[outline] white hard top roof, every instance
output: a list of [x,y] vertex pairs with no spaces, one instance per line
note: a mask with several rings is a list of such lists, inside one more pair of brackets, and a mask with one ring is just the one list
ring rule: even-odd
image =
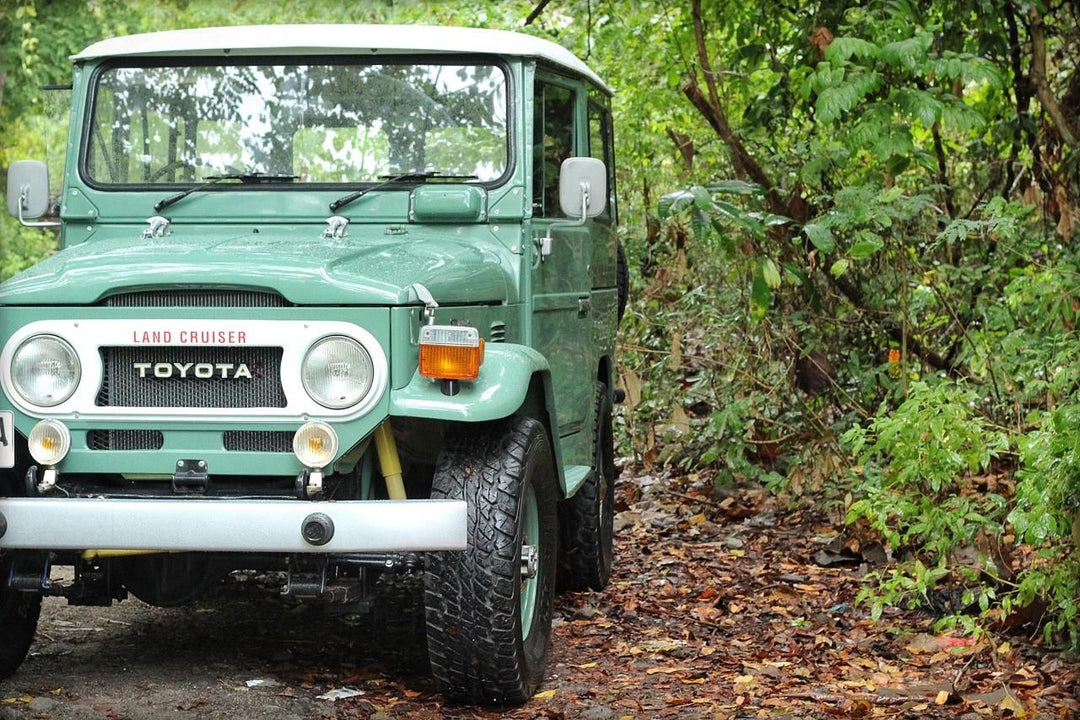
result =
[[556,43],[521,33],[485,29],[415,25],[373,25],[309,24],[305,25],[270,25],[201,28],[129,35],[96,42],[71,58],[76,62],[107,57],[153,56],[274,55],[382,54],[395,55],[418,53],[483,53],[537,58],[591,80],[607,92],[611,92],[599,77],[571,52]]

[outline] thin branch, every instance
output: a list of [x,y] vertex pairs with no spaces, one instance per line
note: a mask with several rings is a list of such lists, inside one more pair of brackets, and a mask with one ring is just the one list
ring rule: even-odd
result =
[[[956,210],[953,195],[953,189],[949,179],[947,161],[940,129],[940,124],[936,121],[931,128],[933,141],[937,160],[937,181],[942,186],[947,216],[950,221],[956,218]],[[952,264],[958,264],[958,258],[953,258]]]
[[693,79],[688,79],[680,86],[684,94],[707,121],[728,147],[736,174],[740,178],[748,177],[764,189],[769,212],[779,215],[788,215],[788,208],[771,180],[764,170],[750,154],[730,126],[722,107],[712,104]]
[[[909,349],[936,370],[943,370],[953,375],[959,374],[958,370],[950,365],[941,355],[923,344],[917,336],[909,336],[905,337],[902,329],[891,322],[884,320],[878,324],[889,336],[899,344],[906,342]],[[835,277],[830,273],[825,273],[825,277],[831,282],[852,305],[859,309],[866,309],[865,297],[861,289],[845,275]]]
[[524,24],[529,25],[540,15],[551,0],[541,0],[527,17]]
[[1041,104],[1053,121],[1058,130],[1065,145],[1075,147],[1078,143],[1078,131],[1073,126],[1073,120],[1067,116],[1056,99],[1047,79],[1045,32],[1045,25],[1036,3],[1029,5],[1029,32],[1032,44],[1031,81],[1035,88],[1036,94]]
[[693,168],[693,163],[696,151],[692,140],[688,135],[679,132],[670,127],[665,130],[681,155],[686,173],[690,173]]
[[712,105],[717,108],[722,108],[715,80],[715,75],[713,71],[705,42],[704,24],[702,16],[700,0],[693,0],[692,7],[692,13],[698,57],[698,61],[702,68]]

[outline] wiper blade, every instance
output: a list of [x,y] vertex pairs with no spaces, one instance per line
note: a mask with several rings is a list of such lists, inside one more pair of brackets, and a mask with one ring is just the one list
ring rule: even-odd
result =
[[330,211],[334,212],[373,191],[381,189],[389,185],[400,182],[418,182],[422,183],[434,179],[459,181],[476,180],[479,176],[473,175],[446,174],[439,171],[430,171],[428,172],[409,172],[391,175],[382,175],[378,177],[382,182],[366,188],[361,189],[337,199],[329,204]]
[[243,184],[256,184],[286,182],[291,182],[299,177],[295,175],[271,175],[259,172],[249,173],[232,173],[208,176],[204,179],[207,181],[191,187],[181,192],[158,201],[154,206],[154,211],[159,212],[181,200],[193,193],[226,180],[239,180]]

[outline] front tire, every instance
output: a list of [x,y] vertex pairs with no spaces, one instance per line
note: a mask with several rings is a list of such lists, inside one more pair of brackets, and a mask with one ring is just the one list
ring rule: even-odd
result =
[[[25,658],[35,635],[41,608],[41,596],[12,590],[5,585],[0,590],[0,679],[9,677],[15,673]],[[6,583],[10,566],[10,562],[0,562],[0,571],[4,574],[0,582]]]
[[545,429],[534,419],[519,417],[502,422],[467,428],[444,444],[434,476],[431,498],[465,499],[468,504],[468,543],[465,551],[430,553],[426,564],[425,593],[428,647],[432,671],[437,687],[448,700],[477,704],[512,704],[527,701],[543,679],[548,653],[552,618],[557,544],[556,490],[552,452]]

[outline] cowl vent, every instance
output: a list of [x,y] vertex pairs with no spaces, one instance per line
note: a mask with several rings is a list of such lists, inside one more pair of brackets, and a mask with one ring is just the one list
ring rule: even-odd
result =
[[109,307],[147,308],[227,307],[232,308],[266,308],[291,306],[292,305],[277,293],[244,290],[216,289],[218,290],[166,290],[144,291],[113,295],[104,299],[100,304]]

